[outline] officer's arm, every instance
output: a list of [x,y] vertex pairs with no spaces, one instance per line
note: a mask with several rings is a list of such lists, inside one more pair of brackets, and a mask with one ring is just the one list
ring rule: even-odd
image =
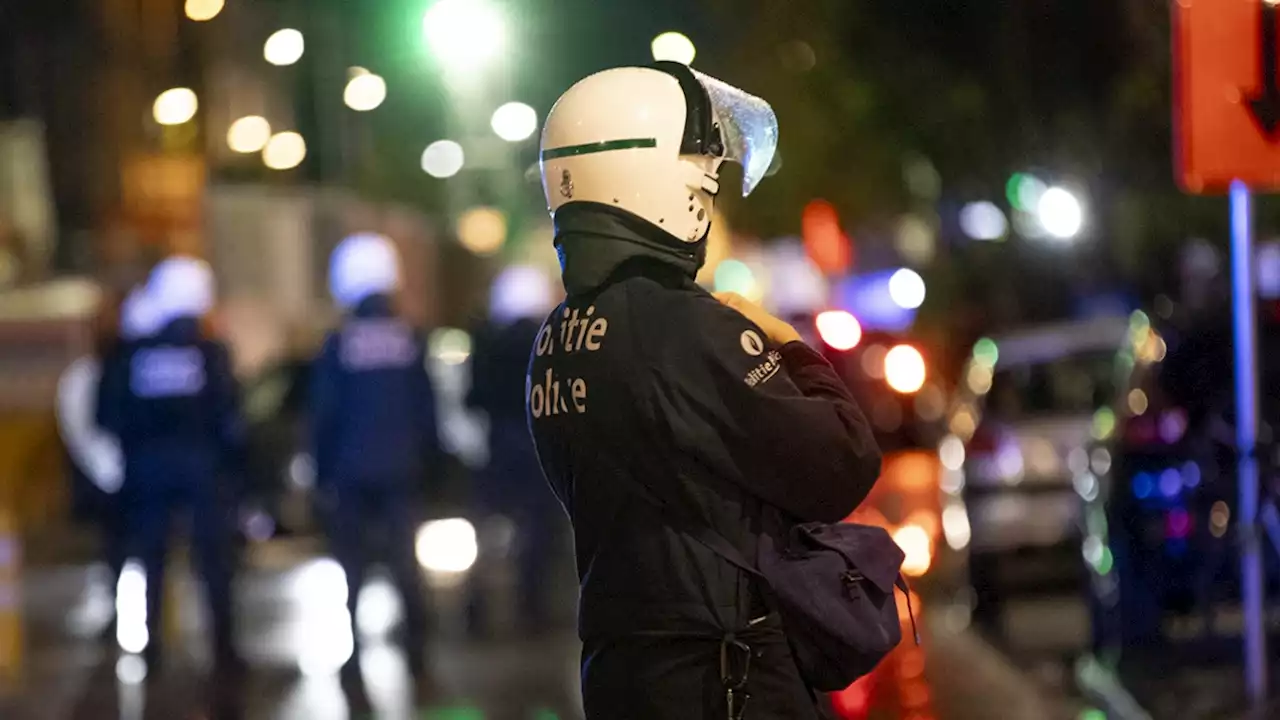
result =
[[750,492],[804,521],[836,522],[848,516],[869,493],[880,473],[880,453],[866,418],[829,364],[817,353],[798,341],[779,348],[756,343],[765,334],[746,318],[706,295],[695,300],[683,319],[668,324],[660,363],[653,366],[655,412],[668,420],[676,443],[722,476],[738,480]]
[[102,363],[86,357],[75,361],[61,376],[58,386],[57,420],[65,445],[73,463],[101,490],[110,493],[117,492],[123,481],[123,458],[118,439],[97,425],[95,405],[101,386]]
[[315,463],[317,483],[324,484],[332,478],[332,456],[336,433],[337,389],[339,369],[337,361],[337,336],[331,335],[326,341],[321,352],[314,362],[310,377],[309,399],[310,403],[310,453]]

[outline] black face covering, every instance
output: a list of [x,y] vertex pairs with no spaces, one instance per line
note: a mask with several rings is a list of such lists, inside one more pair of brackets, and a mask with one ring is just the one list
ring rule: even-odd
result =
[[561,207],[555,214],[555,243],[562,269],[562,277],[567,293],[571,295],[588,291],[604,284],[619,266],[632,259],[647,258],[676,268],[693,279],[706,259],[706,236],[694,243],[683,243],[665,231],[628,212],[605,205],[587,202],[577,202]]

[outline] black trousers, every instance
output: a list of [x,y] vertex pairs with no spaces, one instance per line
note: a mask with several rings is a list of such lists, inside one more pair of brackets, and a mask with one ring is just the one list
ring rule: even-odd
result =
[[415,556],[415,539],[419,523],[416,496],[407,489],[407,483],[350,482],[331,488],[332,500],[328,521],[331,551],[344,570],[348,589],[347,605],[352,619],[356,651],[352,658],[358,661],[360,644],[358,629],[354,627],[360,590],[363,585],[376,540],[380,540],[382,554],[401,599],[404,610],[405,650],[410,669],[417,675],[424,671],[429,609],[423,578]]
[[153,483],[131,481],[122,492],[123,516],[127,524],[127,553],[140,559],[146,574],[146,600],[149,640],[145,654],[149,661],[159,660],[162,654],[161,640],[166,561],[173,520],[180,512],[190,519],[191,544],[198,574],[203,584],[211,623],[215,661],[224,662],[238,657],[234,649],[232,609],[233,543],[234,523],[230,506],[219,495],[213,478],[178,478],[168,477]]

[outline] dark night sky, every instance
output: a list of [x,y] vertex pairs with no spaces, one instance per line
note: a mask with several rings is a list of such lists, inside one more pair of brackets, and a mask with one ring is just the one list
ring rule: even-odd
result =
[[[849,4],[850,27],[843,34],[856,53],[859,44],[882,45],[884,35],[952,66],[962,74],[1006,93],[1015,82],[1034,115],[1082,105],[1100,109],[1117,69],[1124,64],[1124,39],[1115,31],[1123,26],[1124,3],[1113,0],[1039,0],[1024,3],[867,0]],[[587,73],[613,65],[648,62],[650,38],[666,29],[679,29],[694,38],[704,59],[717,55],[717,44],[735,41],[713,25],[705,3],[682,0],[524,0],[506,3],[513,14],[515,84],[523,98],[544,113],[559,92]],[[350,1],[333,3],[345,7],[358,55],[380,55],[391,63],[417,50],[423,0]],[[13,78],[21,71],[15,60],[20,36],[30,43],[47,32],[50,24],[70,25],[85,3],[74,0],[0,0],[0,115],[19,101]],[[302,12],[325,1],[229,0],[282,7],[287,14]],[[747,13],[755,3],[745,0],[738,3]],[[421,62],[403,69],[421,74]],[[1020,36],[1011,38],[1008,29],[1016,24]],[[417,83],[431,85],[430,78],[417,77]],[[1011,54],[1019,63],[1011,73]],[[859,62],[876,63],[872,56]]]

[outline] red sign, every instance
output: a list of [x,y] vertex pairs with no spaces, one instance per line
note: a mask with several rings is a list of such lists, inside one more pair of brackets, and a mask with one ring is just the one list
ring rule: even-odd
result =
[[1178,182],[1187,193],[1223,193],[1233,180],[1241,180],[1255,190],[1280,189],[1280,86],[1277,82],[1280,61],[1277,57],[1277,37],[1280,18],[1279,0],[1175,0],[1173,4],[1174,102],[1176,174]]

